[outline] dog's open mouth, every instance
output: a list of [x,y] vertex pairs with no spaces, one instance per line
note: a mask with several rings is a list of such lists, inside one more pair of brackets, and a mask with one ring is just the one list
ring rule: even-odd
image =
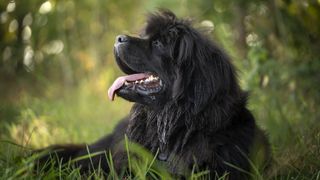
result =
[[157,93],[161,91],[163,84],[161,80],[157,75],[150,73],[138,73],[136,74],[132,74],[124,76],[119,77],[115,80],[111,86],[108,91],[108,96],[110,100],[114,100],[115,93],[120,90],[122,89],[132,91],[134,91],[142,95],[149,95]]

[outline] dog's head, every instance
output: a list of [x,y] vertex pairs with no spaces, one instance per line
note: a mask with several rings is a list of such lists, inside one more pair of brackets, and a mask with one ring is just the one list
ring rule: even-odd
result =
[[183,101],[183,104],[191,104],[193,112],[199,112],[210,100],[219,101],[226,95],[232,93],[237,87],[234,69],[225,54],[205,36],[191,26],[189,21],[177,18],[171,11],[163,10],[157,13],[149,15],[148,21],[143,34],[139,37],[133,37],[126,35],[120,35],[116,37],[114,48],[114,52],[116,61],[121,70],[128,75],[118,78],[110,88],[108,93],[109,98],[113,100],[115,94],[127,100],[147,105],[152,105],[161,106],[168,102],[176,102]]

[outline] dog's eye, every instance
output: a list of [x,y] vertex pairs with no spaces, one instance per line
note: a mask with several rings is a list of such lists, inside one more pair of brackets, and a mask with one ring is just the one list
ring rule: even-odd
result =
[[158,48],[162,48],[163,46],[163,45],[159,40],[156,40],[152,41],[152,46]]

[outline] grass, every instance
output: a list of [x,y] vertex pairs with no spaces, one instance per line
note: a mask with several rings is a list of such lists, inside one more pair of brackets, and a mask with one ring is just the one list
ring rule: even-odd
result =
[[[126,137],[124,143],[123,143],[127,151],[128,158],[128,171],[117,174],[114,169],[113,160],[110,152],[99,152],[80,157],[67,164],[63,165],[59,163],[58,167],[51,166],[54,162],[48,162],[49,171],[46,171],[42,168],[34,170],[34,161],[39,155],[30,156],[30,150],[16,144],[13,144],[9,142],[1,142],[2,146],[1,151],[2,152],[0,164],[1,165],[0,174],[0,179],[79,179],[83,178],[104,179],[166,179],[174,179],[165,169],[162,165],[157,162],[155,156],[151,154],[144,148],[136,144],[129,142]],[[287,153],[281,154],[276,154],[276,159],[279,158],[267,174],[263,174],[258,171],[248,174],[254,179],[302,179],[314,179],[316,180],[320,178],[320,170],[315,168],[312,174],[307,164],[302,164],[310,162],[320,163],[315,160],[319,157],[312,157],[317,154],[309,151],[309,153],[305,152],[301,154],[302,156],[295,157],[293,161],[290,157],[294,154],[291,154],[289,158]],[[101,171],[94,171],[86,176],[81,176],[79,169],[72,166],[72,163],[84,159],[93,157],[99,154],[104,154],[111,169],[111,172],[105,177]],[[190,174],[189,179],[210,179],[209,171],[197,172],[195,166]],[[288,158],[288,161],[291,161],[290,165],[282,161],[281,158]],[[220,180],[227,179],[227,174],[219,178]],[[300,164],[300,167],[295,167],[296,163]],[[307,157],[315,159],[303,159]],[[256,168],[253,164],[252,168]],[[302,162],[297,160],[302,160]]]
[[[110,152],[103,151],[89,154],[75,159],[66,164],[60,163],[53,160],[49,161],[43,166],[38,169],[34,165],[35,160],[49,152],[44,152],[40,154],[31,155],[29,150],[17,145],[11,144],[7,147],[9,152],[17,151],[11,154],[6,154],[7,157],[14,157],[15,160],[4,160],[5,164],[2,165],[4,172],[0,171],[0,179],[76,179],[89,178],[96,179],[139,179],[143,180],[148,179],[164,179],[168,180],[176,178],[168,173],[164,166],[156,160],[157,154],[155,155],[150,154],[146,149],[138,145],[128,141],[126,136],[123,144],[126,149],[128,158],[127,171],[124,171],[119,174],[114,170],[114,166],[112,156]],[[111,170],[106,177],[101,170],[102,169],[95,170],[86,175],[80,175],[80,168],[73,167],[73,163],[85,159],[90,159],[97,155],[100,155],[103,154]],[[195,165],[190,174],[189,179],[193,180],[210,179],[209,171],[196,171],[196,167]],[[218,178],[220,180],[228,179],[226,174]],[[249,173],[251,177],[258,177],[262,175],[257,176]],[[55,166],[56,162],[59,166]]]
[[[34,162],[37,158],[47,153],[46,151],[41,154],[31,155],[29,150],[13,144],[8,144],[5,149],[7,150],[6,157],[10,157],[13,159],[1,159],[0,179],[4,179],[75,179],[88,178],[99,179],[124,179],[122,178],[131,179],[174,179],[169,173],[165,171],[165,168],[156,162],[156,158],[145,149],[138,145],[128,142],[127,137],[123,145],[127,148],[128,158],[128,163],[129,171],[124,172],[117,174],[114,169],[113,160],[110,152],[98,152],[77,158],[66,164],[62,164],[53,160],[46,163],[47,164],[36,170]],[[104,154],[111,170],[111,172],[105,177],[100,169],[92,172],[85,176],[81,175],[79,169],[72,166],[73,163],[83,159],[89,159],[100,154]],[[58,167],[52,166],[56,163],[58,163]],[[201,175],[197,176],[201,178]]]
[[[0,179],[82,179],[79,169],[73,168],[71,164],[61,165],[57,168],[50,168],[49,172],[45,172],[41,169],[34,173],[33,169],[35,156],[30,156],[30,147],[37,148],[56,143],[91,143],[112,131],[117,122],[129,112],[131,104],[119,98],[113,103],[107,100],[105,91],[111,82],[104,78],[110,76],[102,74],[100,79],[85,81],[75,89],[69,89],[61,91],[61,87],[50,86],[42,96],[31,96],[27,93],[19,95],[19,103],[1,102],[0,113],[3,123],[0,124]],[[320,124],[310,121],[305,121],[302,126],[295,122],[289,121],[282,122],[278,120],[280,113],[269,110],[259,114],[260,109],[256,109],[258,103],[253,100],[254,106],[252,106],[259,123],[264,127],[269,134],[273,150],[274,163],[267,173],[263,174],[256,169],[251,176],[255,179],[320,179]],[[140,146],[125,141],[125,145],[129,159],[128,163],[129,171],[118,174],[113,169],[113,161],[109,152],[103,152],[112,170],[106,179],[122,179],[125,175],[126,179],[174,179],[156,160],[155,156],[150,154]],[[197,172],[195,166],[188,179],[209,179],[208,171]],[[96,171],[88,176],[94,179],[102,179],[102,171]],[[270,113],[267,117],[274,117],[265,122],[258,119],[267,119],[263,115]],[[226,175],[219,179],[227,179]],[[89,158],[95,154],[89,156],[80,158]],[[108,82],[103,85],[99,82]]]

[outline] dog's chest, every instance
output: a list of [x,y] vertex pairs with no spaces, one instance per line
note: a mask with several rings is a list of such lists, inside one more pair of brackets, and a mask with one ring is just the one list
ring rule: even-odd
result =
[[131,140],[140,144],[149,150],[155,155],[157,154],[157,158],[171,173],[176,174],[182,174],[188,166],[185,164],[186,160],[182,154],[178,154],[181,153],[185,135],[184,137],[185,131],[180,129],[181,131],[173,133],[172,128],[167,126],[173,125],[167,121],[158,122],[160,121],[153,121],[153,123],[145,124],[143,128],[141,123],[137,124],[136,123],[136,127],[131,126],[130,137]]
[[177,154],[182,146],[184,136],[185,132],[184,124],[180,124],[178,120],[181,119],[181,116],[177,116],[178,113],[172,113],[162,110],[164,111],[141,114],[132,117],[128,131],[129,135],[129,138],[133,141],[138,143],[150,150],[153,154],[157,154],[157,159],[161,161],[166,164],[171,165],[175,164],[173,159],[179,154]]

